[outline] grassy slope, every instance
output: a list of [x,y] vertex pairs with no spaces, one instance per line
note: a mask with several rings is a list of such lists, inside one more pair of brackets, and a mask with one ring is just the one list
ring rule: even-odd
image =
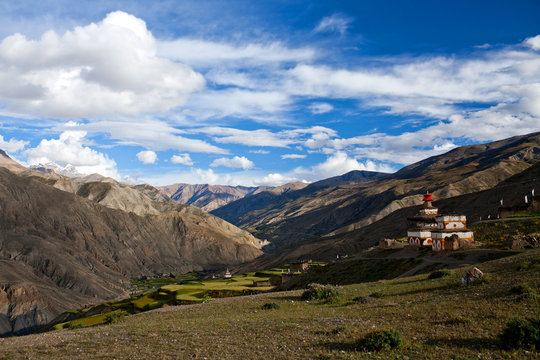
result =
[[[160,309],[128,317],[114,324],[83,329],[67,330],[16,338],[0,339],[0,358],[46,357],[57,358],[181,358],[239,359],[348,358],[384,359],[423,358],[441,359],[504,358],[535,358],[539,353],[501,350],[496,338],[509,320],[515,317],[539,317],[539,298],[518,299],[509,289],[518,284],[526,284],[539,293],[540,268],[537,264],[518,271],[521,265],[540,260],[540,250],[530,250],[518,255],[492,261],[479,266],[488,276],[489,282],[469,287],[460,287],[455,285],[466,269],[455,270],[453,275],[429,281],[426,275],[345,286],[341,303],[330,305],[299,301],[300,291],[264,294],[246,297],[219,299],[210,303]],[[400,349],[375,353],[356,352],[352,342],[372,330],[394,328],[402,332],[407,343]],[[385,295],[366,304],[353,303],[351,299],[357,296],[366,296],[374,292],[379,292]],[[280,310],[261,310],[261,306],[268,302],[275,302],[280,306]]]

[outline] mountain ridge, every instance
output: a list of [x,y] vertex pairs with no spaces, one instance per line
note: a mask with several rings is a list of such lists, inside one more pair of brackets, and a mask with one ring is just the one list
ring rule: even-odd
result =
[[485,144],[460,147],[443,154],[429,158],[408,166],[393,174],[383,174],[365,179],[361,181],[326,182],[312,184],[300,190],[265,198],[253,196],[236,201],[210,212],[238,226],[249,230],[258,237],[269,241],[273,244],[266,249],[270,251],[285,245],[293,244],[305,238],[337,235],[360,229],[377,221],[402,208],[421,204],[417,194],[432,191],[437,199],[442,199],[491,188],[508,178],[525,170],[540,160],[540,133],[533,133]]
[[180,183],[158,187],[162,191],[172,199],[183,204],[187,204],[196,206],[204,210],[209,212],[236,200],[246,197],[255,195],[262,192],[269,191],[273,193],[281,193],[302,188],[308,185],[301,182],[295,182],[282,185],[277,187],[265,186],[248,187],[244,186],[211,185],[207,184],[190,184]]
[[[0,166],[0,335],[29,332],[65,310],[128,295],[127,290],[131,278],[214,269],[246,262],[262,254],[260,248],[265,244],[246,232],[195,207],[170,201],[154,208],[161,211],[157,215],[144,210],[140,214],[125,211],[110,200],[106,206],[101,203],[109,196],[111,188],[116,187],[116,192],[125,189],[113,182],[89,183],[88,195],[82,192],[86,188],[73,185],[66,191],[55,188],[59,181],[67,186],[70,180],[60,177],[49,177],[19,168],[20,174],[16,174]],[[103,198],[91,196],[99,186],[104,186]]]

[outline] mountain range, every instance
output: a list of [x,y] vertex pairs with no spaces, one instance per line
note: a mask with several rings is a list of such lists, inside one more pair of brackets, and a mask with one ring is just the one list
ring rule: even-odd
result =
[[297,182],[293,182],[278,187],[262,186],[253,187],[198,184],[192,185],[182,183],[159,187],[159,188],[172,199],[181,203],[193,205],[198,207],[208,212],[240,199],[264,192],[269,191],[272,193],[279,194],[300,189],[308,185],[307,183]]
[[[69,178],[47,168],[29,169],[15,162],[0,150],[0,335],[24,333],[33,330],[67,309],[127,296],[131,280],[143,276],[161,276],[165,274],[233,267],[238,270],[266,269],[299,259],[332,260],[338,255],[353,254],[374,245],[381,238],[406,236],[406,218],[418,212],[424,192],[431,192],[442,212],[466,213],[470,221],[495,214],[502,198],[507,206],[519,201],[534,188],[540,189],[540,132],[485,144],[464,146],[408,166],[393,174],[364,171],[356,171],[310,184],[294,183],[275,188],[259,187],[237,187],[177,184],[160,188],[145,184],[138,185],[124,184],[97,174]],[[211,215],[193,205],[184,205],[182,201],[212,210]]]
[[485,144],[459,147],[442,155],[431,157],[406,167],[393,174],[359,171],[352,172],[344,175],[310,184],[302,189],[281,194],[262,193],[241,199],[212,211],[211,213],[249,231],[259,238],[268,240],[271,244],[265,251],[271,251],[281,247],[296,244],[307,239],[343,235],[364,228],[381,220],[398,210],[420,204],[422,200],[421,194],[431,191],[436,199],[445,199],[493,188],[507,179],[528,169],[540,160],[540,132]]

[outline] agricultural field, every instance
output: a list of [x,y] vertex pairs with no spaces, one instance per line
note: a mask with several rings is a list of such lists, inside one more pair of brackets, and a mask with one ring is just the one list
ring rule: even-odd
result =
[[[515,319],[539,319],[540,249],[532,249],[477,265],[485,274],[484,280],[469,286],[459,286],[459,280],[471,266],[437,272],[437,276],[424,274],[401,278],[341,286],[332,302],[317,300],[303,300],[303,290],[264,293],[256,295],[215,299],[211,302],[163,308],[112,320],[109,324],[77,329],[73,328],[21,337],[0,339],[0,358],[9,359],[45,357],[59,359],[96,358],[136,359],[151,358],[240,359],[531,359],[539,357],[537,350],[529,348],[507,348],[500,337],[509,322]],[[394,345],[378,351],[366,347],[369,335],[383,330],[400,338]],[[243,287],[241,277],[231,281],[230,286]],[[248,273],[243,280],[252,276]]]
[[141,279],[134,282],[134,288],[145,290],[130,298],[114,302],[108,302],[89,308],[70,310],[60,316],[57,322],[50,329],[57,330],[67,328],[91,326],[109,323],[120,317],[172,305],[181,305],[208,302],[215,298],[229,297],[259,293],[272,290],[275,286],[254,286],[254,282],[268,280],[272,276],[281,276],[282,269],[273,269],[239,275],[235,275],[228,279],[221,278],[219,279],[201,280],[200,275],[193,273],[162,278]]

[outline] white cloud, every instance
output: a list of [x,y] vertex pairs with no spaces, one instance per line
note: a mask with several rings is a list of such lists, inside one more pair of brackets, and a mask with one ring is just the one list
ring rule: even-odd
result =
[[348,172],[355,170],[386,172],[394,172],[395,170],[389,166],[381,163],[378,164],[370,160],[368,160],[363,163],[354,158],[349,157],[345,152],[338,151],[328,157],[325,161],[314,166],[309,170],[301,167],[294,169],[294,174],[307,178],[310,181],[315,181],[330,177],[342,175]]
[[184,153],[186,154],[174,155],[171,158],[171,162],[174,164],[181,164],[189,166],[191,166],[194,164],[189,154],[188,153]]
[[117,171],[116,162],[105,155],[85,145],[86,139],[86,132],[82,131],[66,131],[61,134],[59,138],[49,140],[43,139],[37,147],[28,149],[24,152],[27,157],[27,161],[28,165],[44,164],[52,162],[64,168],[71,164],[79,173],[86,174],[99,173],[99,174],[119,179],[120,177]]
[[285,154],[280,156],[282,157],[280,158],[285,159],[302,159],[306,158],[307,155],[303,154]]
[[158,150],[163,150],[174,149],[180,151],[185,151],[205,153],[228,154],[227,150],[208,143],[202,140],[189,138],[179,135],[186,133],[162,121],[150,119],[140,119],[137,121],[99,121],[78,125],[78,128],[86,131],[98,133],[109,133],[113,139],[117,139],[119,144],[141,146]]
[[252,168],[255,164],[244,156],[241,157],[235,156],[232,158],[220,158],[213,161],[210,165],[211,167],[215,167],[222,166],[232,168],[241,168],[245,170]]
[[275,123],[281,120],[273,114],[282,113],[289,109],[292,99],[287,93],[280,91],[267,91],[263,89],[257,91],[235,88],[230,88],[223,90],[208,90],[194,95],[186,106],[182,114],[198,120],[217,119],[228,117],[247,118],[261,122],[268,122]]
[[77,27],[60,35],[51,30],[42,35],[39,40],[30,40],[20,34],[15,34],[3,39],[0,45],[0,96],[11,109],[24,113],[32,113],[60,118],[73,117],[89,118],[114,114],[135,115],[146,112],[163,112],[183,104],[188,95],[204,85],[204,78],[188,66],[157,56],[156,40],[147,29],[144,21],[121,11],[109,13],[101,22]]
[[536,36],[528,38],[523,42],[525,46],[529,47],[535,51],[540,50],[540,35],[536,35]]
[[287,147],[295,141],[290,135],[290,133],[274,133],[266,129],[248,130],[244,130],[232,128],[220,127],[207,127],[205,128],[194,129],[190,132],[199,133],[203,133],[214,137],[215,142],[227,144],[239,144],[247,146],[270,147]]
[[329,112],[333,110],[333,106],[331,104],[325,103],[314,103],[310,105],[309,108],[313,115],[314,114],[321,114]]
[[314,58],[316,54],[314,49],[310,48],[306,48],[290,49],[277,42],[267,44],[253,43],[245,45],[237,45],[226,43],[221,43],[197,39],[180,38],[172,41],[162,41],[158,43],[158,51],[159,55],[184,62],[196,66],[206,66],[225,63],[232,62],[244,65],[260,65],[272,63],[289,62],[302,62],[309,61]]
[[349,26],[353,19],[349,17],[342,14],[333,14],[333,15],[325,17],[322,19],[314,30],[316,32],[338,32],[342,35],[345,34]]
[[19,140],[14,139],[16,138],[12,138],[8,141],[4,140],[4,136],[0,135],[0,149],[7,151],[9,153],[15,153],[21,151],[28,143],[27,141]]
[[356,159],[348,157],[347,153],[341,152],[336,152],[335,154],[327,158],[325,162],[318,164],[313,167],[313,171],[318,174],[323,178],[339,175],[349,172],[353,170],[372,170],[374,169],[369,169],[363,164],[359,163]]
[[250,151],[249,152],[249,153],[260,154],[265,154],[265,155],[270,153],[269,151],[265,150],[252,150]]
[[140,161],[145,164],[153,164],[156,162],[157,158],[157,154],[153,151],[140,151],[140,152],[136,154],[136,155],[139,160]]
[[261,178],[257,178],[253,180],[255,185],[278,186],[288,183],[297,181],[299,180],[295,177],[291,177],[285,176],[279,173],[271,173]]

